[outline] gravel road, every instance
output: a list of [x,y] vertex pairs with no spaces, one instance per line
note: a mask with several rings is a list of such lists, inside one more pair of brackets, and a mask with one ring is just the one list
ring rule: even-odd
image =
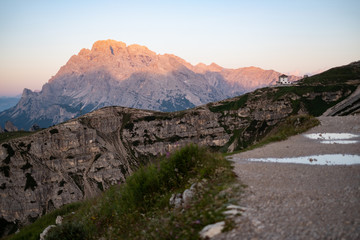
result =
[[[335,166],[283,163],[250,162],[246,160],[250,158],[285,157],[303,156],[325,154],[349,154],[360,155],[360,146],[359,142],[352,144],[323,144],[316,140],[311,140],[300,134],[285,141],[270,144],[261,148],[231,156],[235,168],[234,170],[242,182],[248,186],[242,196],[239,205],[246,209],[241,216],[237,217],[235,230],[218,235],[213,239],[360,239],[360,165],[339,165]],[[360,134],[360,116],[349,116],[345,117],[320,117],[321,125],[311,129],[306,133],[347,133]]]

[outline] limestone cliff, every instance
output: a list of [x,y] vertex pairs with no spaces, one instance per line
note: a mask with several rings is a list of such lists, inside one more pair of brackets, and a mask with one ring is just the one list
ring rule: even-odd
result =
[[21,138],[2,143],[0,149],[0,221],[4,231],[27,223],[48,212],[65,204],[96,195],[111,185],[120,183],[137,168],[146,163],[156,155],[165,153],[177,147],[191,142],[222,151],[232,151],[246,147],[262,138],[279,123],[291,115],[304,113],[319,114],[349,96],[357,87],[352,85],[338,85],[332,86],[298,86],[265,88],[234,98],[179,112],[166,113],[120,107],[106,107],[77,118]]
[[[25,88],[21,99],[17,105],[0,113],[0,126],[4,127],[5,121],[10,120],[19,128],[28,130],[34,123],[42,127],[47,127],[84,114],[105,106],[120,106],[162,111],[168,112],[182,110],[239,95],[257,88],[273,84],[281,74],[272,70],[266,70],[252,67],[248,68],[230,69],[223,68],[215,64],[209,66],[202,64],[194,66],[179,57],[169,54],[157,54],[144,46],[132,45],[128,46],[124,43],[112,40],[96,41],[90,49],[82,49],[77,55],[73,55],[63,67],[42,88],[41,92],[33,92]],[[291,76],[292,81],[299,78]]]

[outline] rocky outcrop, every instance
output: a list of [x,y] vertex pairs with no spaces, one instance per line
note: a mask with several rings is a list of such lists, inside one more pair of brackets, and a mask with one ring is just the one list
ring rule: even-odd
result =
[[38,217],[65,204],[94,196],[112,185],[121,183],[135,170],[159,154],[164,154],[180,146],[190,143],[194,143],[225,152],[244,148],[259,140],[290,115],[318,110],[315,106],[320,102],[327,107],[336,104],[351,94],[354,87],[339,86],[326,93],[327,86],[314,88],[305,86],[283,87],[266,88],[234,98],[179,112],[167,113],[120,107],[106,107],[58,125],[36,132],[31,135],[2,143],[0,147],[0,220],[3,232],[32,221]]
[[334,106],[330,108],[325,112],[324,111],[323,116],[341,116],[353,114],[360,114],[360,86],[358,86],[355,92],[354,92],[347,98]]
[[18,131],[18,128],[10,121],[6,121],[5,124],[5,131],[7,132],[11,132]]
[[[27,130],[35,123],[42,127],[47,127],[67,120],[106,106],[120,106],[163,111],[168,112],[187,109],[207,103],[220,100],[239,95],[257,88],[274,84],[280,74],[274,71],[251,67],[250,68],[226,69],[214,64],[209,65],[201,64],[194,66],[179,57],[169,54],[159,55],[143,46],[135,45],[128,46],[124,43],[112,40],[96,41],[91,50],[83,49],[76,55],[72,56],[69,60],[48,83],[43,86],[41,92],[33,92],[25,88],[21,99],[15,107],[0,113],[0,127],[9,119],[17,126]],[[291,79],[296,80],[296,77],[292,76]]]

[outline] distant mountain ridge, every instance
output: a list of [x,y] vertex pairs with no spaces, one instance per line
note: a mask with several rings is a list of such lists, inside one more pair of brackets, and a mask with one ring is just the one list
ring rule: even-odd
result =
[[[169,54],[159,55],[144,46],[136,45],[126,45],[125,43],[112,40],[96,41],[90,49],[82,49],[77,55],[73,55],[65,65],[45,84],[40,92],[33,92],[25,88],[21,99],[16,106],[0,113],[0,127],[8,120],[12,121],[18,128],[28,129],[35,123],[42,127],[47,127],[81,115],[105,106],[122,106],[142,109],[162,111],[178,111],[239,95],[253,90],[257,88],[267,86],[275,83],[281,73],[271,70],[265,70],[253,67],[234,69],[227,69],[214,64],[209,65],[201,64],[194,66],[179,57]],[[290,80],[296,80],[300,77],[290,76]]]

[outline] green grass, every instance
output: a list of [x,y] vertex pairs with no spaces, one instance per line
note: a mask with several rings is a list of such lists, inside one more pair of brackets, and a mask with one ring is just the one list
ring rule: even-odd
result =
[[212,106],[210,103],[209,106],[210,111],[215,112],[220,112],[232,110],[237,110],[240,108],[245,106],[249,96],[249,94],[245,94],[235,99],[237,100],[232,99],[228,100],[230,101],[220,102],[220,105],[216,106]]
[[316,75],[302,80],[300,84],[307,84],[311,85],[316,84],[335,84],[344,83],[349,80],[353,80],[360,79],[360,70],[359,63],[354,63],[356,64],[351,64],[344,66],[336,67],[319,74]]
[[47,226],[55,224],[55,220],[58,215],[65,216],[78,209],[81,206],[85,204],[81,202],[76,202],[78,203],[72,203],[64,206],[59,209],[53,211],[53,212],[49,213],[38,219],[32,224],[28,225],[21,229],[19,233],[3,238],[5,240],[38,240],[40,234]]
[[[300,103],[303,103],[306,109],[310,115],[315,116],[319,116],[323,114],[327,109],[335,105],[343,100],[349,95],[345,94],[355,92],[356,86],[353,85],[339,84],[338,85],[334,85],[320,86],[322,85],[314,86],[293,86],[273,88],[277,90],[274,92],[268,91],[267,97],[275,101],[289,94],[296,94],[300,98],[297,100],[292,100],[293,114],[295,114],[299,111],[300,107]],[[312,99],[306,96],[306,94],[320,94],[327,92],[332,93],[338,92],[342,92],[343,97],[335,101],[331,101],[327,102],[322,99],[322,95],[318,95]]]
[[[216,195],[235,179],[229,163],[218,154],[212,153],[195,145],[189,145],[171,154],[168,158],[163,157],[155,163],[140,169],[127,179],[125,184],[121,186],[114,186],[100,198],[92,208],[81,213],[75,222],[83,222],[88,228],[87,232],[92,236],[97,238],[103,236],[108,239],[167,239],[171,238],[190,239],[199,239],[198,232],[206,225],[225,218],[219,209],[227,202],[227,198],[215,202]],[[172,193],[181,192],[193,182],[197,182],[203,179],[207,179],[207,183],[204,187],[204,191],[185,212],[175,211],[169,205],[169,199]],[[193,222],[198,222],[194,226]]]
[[270,131],[266,136],[257,143],[253,144],[246,148],[241,150],[228,153],[224,153],[225,156],[231,155],[242,152],[251,150],[265,145],[273,142],[282,141],[287,139],[292,136],[302,133],[320,124],[319,120],[311,116],[307,115],[298,115],[294,116],[291,116],[286,119],[277,126]]
[[[5,239],[36,239],[45,227],[54,223],[57,215],[65,216],[63,225],[50,231],[47,239],[98,239],[102,237],[106,239],[199,239],[198,232],[205,226],[212,223],[225,220],[225,216],[222,213],[228,203],[236,203],[234,196],[241,192],[241,186],[235,184],[235,177],[230,163],[219,154],[211,152],[205,148],[194,145],[189,145],[176,151],[160,157],[154,163],[141,168],[128,178],[124,184],[113,186],[98,197],[89,201],[66,206],[40,218],[33,224],[21,229],[20,233],[10,236]],[[169,205],[170,196],[174,193],[181,193],[192,184],[201,182],[202,184],[190,205],[185,207],[184,211],[176,209]],[[233,225],[231,221],[226,220],[228,228]],[[76,211],[76,214],[68,214],[72,211]],[[219,194],[222,190],[226,194]]]
[[17,138],[31,135],[35,133],[36,132],[20,131],[16,131],[14,132],[10,132],[0,133],[0,143],[3,143],[9,141],[9,140]]

